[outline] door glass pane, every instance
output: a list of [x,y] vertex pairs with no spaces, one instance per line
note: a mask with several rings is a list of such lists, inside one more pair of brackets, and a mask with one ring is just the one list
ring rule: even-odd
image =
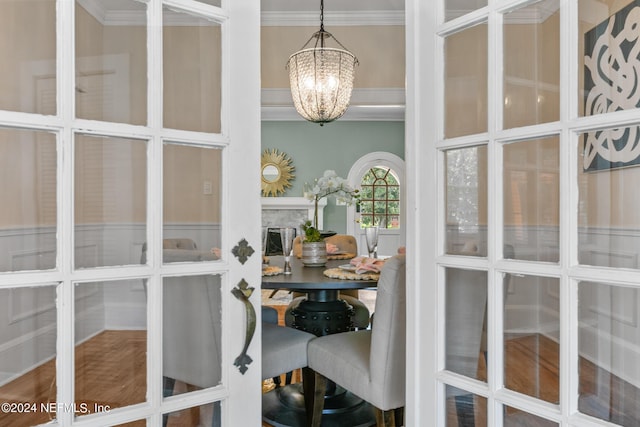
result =
[[[579,191],[579,263],[591,265],[618,268],[638,268],[638,244],[640,224],[640,192],[637,184],[640,180],[640,167],[629,167],[640,163],[640,147],[637,127],[631,127],[588,132],[580,135],[578,175]],[[606,147],[618,147],[613,152]]]
[[638,60],[636,52],[640,42],[637,36],[637,18],[638,4],[634,1],[607,2],[603,1],[579,0],[578,5],[579,18],[578,35],[579,86],[581,90],[579,99],[580,115],[587,116],[640,107],[640,97],[638,96],[637,65]]
[[119,280],[121,281],[81,283],[74,287],[75,311],[75,415],[80,416],[92,413],[104,413],[113,409],[139,403],[146,401],[147,389],[146,383],[147,327],[146,323],[147,315],[146,287],[142,280]]
[[221,7],[221,0],[197,0],[197,1],[214,6]]
[[444,45],[445,65],[445,86],[444,90],[445,102],[445,121],[444,136],[449,138],[485,132],[487,131],[487,23],[477,25],[446,37]]
[[448,21],[458,17],[474,11],[483,7],[487,6],[487,0],[445,0],[445,20]]
[[167,8],[164,8],[163,55],[163,83],[164,127],[195,131],[221,133],[221,64],[222,60],[221,27],[218,23]]
[[142,246],[146,238],[146,141],[112,137],[77,134],[75,138],[75,245],[76,253],[75,264],[77,268],[137,264],[141,262]]
[[0,271],[41,270],[56,268],[57,202],[56,192],[57,176],[56,134],[40,131],[0,128],[0,199],[3,205],[0,211],[0,234],[2,241],[0,252]]
[[446,317],[445,333],[446,339],[446,369],[479,380],[486,381],[486,346],[487,272],[478,270],[466,270],[454,268],[447,268],[445,281]]
[[52,115],[56,115],[56,0],[5,0],[0,3],[0,57],[3,58],[0,85],[0,109]]
[[168,420],[167,427],[175,426],[184,427],[216,427],[221,425],[221,415],[220,404],[218,401],[213,403],[199,406],[169,413],[164,417]]
[[446,411],[447,415],[446,422],[447,427],[487,427],[487,399],[464,390],[452,386],[446,385]]
[[130,422],[122,424],[119,424],[113,427],[147,427],[147,420],[137,420],[139,421]]
[[504,129],[555,121],[559,119],[559,88],[560,70],[559,31],[560,25],[559,0],[544,0],[505,14],[504,21]]
[[100,2],[100,7],[84,8],[84,4],[94,4],[83,1],[76,2],[76,44],[75,49],[76,73],[75,92],[77,117],[87,119],[143,125],[147,124],[147,72],[146,3],[134,0],[122,0],[118,2]]
[[504,145],[504,226],[505,258],[511,258],[552,262],[559,262],[559,188],[559,138],[554,136],[542,139],[525,141]]
[[558,423],[537,416],[509,406],[505,406],[503,413],[503,427],[520,427],[524,426],[531,427],[554,427],[558,426]]
[[164,176],[163,180],[164,190],[164,226],[163,230],[164,240],[164,262],[207,261],[219,259],[221,239],[222,149],[168,144],[164,147]]
[[0,410],[0,426],[30,426],[43,424],[56,418],[56,389],[54,385],[56,377],[56,330],[57,326],[56,307],[56,285],[49,286],[0,289],[0,299],[4,308],[2,333],[0,337],[0,345],[3,350],[0,354],[0,394],[3,404],[14,405]]
[[165,397],[216,386],[221,380],[221,277],[217,275],[201,275],[197,276],[165,277],[163,281],[163,377]]
[[475,256],[486,256],[487,252],[486,238],[487,216],[487,146],[478,146],[467,148],[445,151],[446,178],[446,253],[453,254]]
[[580,412],[617,424],[628,426],[640,425],[640,352],[638,348],[639,337],[638,308],[640,304],[640,289],[636,287],[623,287],[604,283],[580,282],[578,288],[579,305],[578,309],[579,331],[578,343],[579,359],[579,395],[578,408]]
[[553,403],[559,403],[559,328],[559,279],[506,274],[504,278],[504,355],[505,365],[504,370],[505,386],[512,390]]

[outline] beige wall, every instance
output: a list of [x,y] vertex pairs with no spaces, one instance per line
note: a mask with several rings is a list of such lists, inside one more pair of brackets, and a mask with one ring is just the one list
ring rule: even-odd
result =
[[[16,111],[36,112],[34,99],[25,96],[27,92],[22,82],[25,73],[34,61],[55,61],[56,53],[55,12],[55,0],[40,0],[36,1],[0,2],[0,53],[2,61],[0,84],[0,109],[6,109]],[[17,38],[14,34],[21,34]]]
[[[80,137],[76,146],[75,218],[76,224],[101,223],[146,222],[146,143],[138,141]],[[0,195],[6,208],[0,209],[0,226],[22,226],[55,225],[56,212],[55,193],[55,173],[56,151],[53,136],[28,132],[1,132],[0,137],[0,165],[2,169]],[[180,77],[181,87],[170,86],[171,102],[165,120],[179,128],[195,130],[214,131],[220,128],[220,86],[202,87],[200,74],[204,72],[200,67],[189,67],[189,58],[196,58],[207,65],[214,82],[220,82],[220,35],[218,27],[203,27],[195,32],[183,26],[165,29],[168,51],[174,56],[167,61],[168,73]],[[25,109],[25,88],[19,84],[24,68],[37,61],[49,61],[55,71],[55,0],[50,0],[3,2],[0,8],[0,24],[10,33],[15,33],[15,28],[29,29],[18,39],[0,37],[0,56],[6,64],[17,64],[0,68],[0,109],[36,112],[36,103]],[[168,195],[165,199],[167,222],[216,222],[220,220],[220,193],[221,151],[193,148],[178,150],[174,160],[168,162],[164,177]],[[127,57],[129,90],[127,123],[146,125],[146,92],[147,70],[146,36],[144,27],[104,27],[81,7],[77,7],[77,30],[76,58],[121,55]],[[86,109],[78,101],[78,117],[110,121],[109,113],[94,105]],[[212,195],[203,195],[203,181],[212,182]],[[40,142],[48,137],[48,145]],[[192,40],[204,40],[196,44]],[[55,82],[50,86],[55,90]]]
[[[505,75],[530,84],[505,84],[505,95],[516,101],[505,112],[505,128],[555,121],[559,119],[559,48],[558,43],[559,15],[557,12],[538,25],[525,24],[507,25],[505,29]],[[552,139],[517,143],[505,148],[505,225],[554,226],[559,225],[559,209],[558,152],[557,143]],[[640,181],[640,166],[585,174],[580,163],[578,170],[581,196],[579,221],[582,226],[625,228],[640,228],[640,192],[633,190],[633,183]],[[481,25],[455,35],[448,47],[446,73],[450,85],[468,79],[482,82],[486,77],[486,41],[486,34]],[[446,136],[456,136],[483,131],[486,121],[486,95],[482,88],[466,97],[463,88],[458,93],[454,87],[447,102]],[[583,34],[629,2],[612,1],[596,3],[580,2],[580,15],[595,21],[591,23],[581,22],[580,51],[584,51]],[[486,225],[485,208],[486,194],[479,194],[479,223]],[[485,188],[486,168],[479,168],[479,189]],[[579,88],[583,87],[583,55],[579,55]],[[588,6],[602,3],[607,7],[587,10]],[[584,101],[580,98],[579,102],[581,115]],[[536,102],[539,95],[541,102]]]
[[[405,82],[405,69],[404,26],[356,27],[328,27],[324,28],[331,33],[351,52],[358,58],[359,66],[356,70],[356,74],[354,88],[404,88]],[[289,88],[289,79],[286,65],[290,55],[301,49],[314,32],[318,31],[318,27],[263,27],[261,33],[261,67],[262,79],[261,84],[263,88]],[[331,47],[337,47],[334,40],[327,43]]]
[[[221,210],[220,206],[221,194],[222,158],[221,150],[173,145],[165,145],[164,152],[164,159],[165,171],[163,183],[164,187],[164,201],[163,210],[165,223],[196,222],[216,223],[220,221]],[[203,185],[205,181],[210,182],[212,187],[212,194],[208,195],[203,194]]]
[[[2,68],[0,82],[0,108],[13,110],[34,111],[36,102],[25,98],[26,91],[20,85],[24,68],[37,61],[55,61],[55,1],[39,0],[30,2],[3,2],[0,25],[10,33],[17,27],[30,29],[20,38],[0,37],[0,54],[7,66]],[[129,57],[130,89],[129,101],[130,123],[146,124],[146,35],[142,27],[104,27],[78,7],[78,30],[77,57],[121,54]],[[534,112],[542,122],[555,119],[558,115],[557,92],[547,90],[558,84],[557,41],[558,17],[556,13],[540,26],[518,25],[517,32],[506,29],[509,39],[523,34],[523,40],[508,44],[515,49],[506,52],[509,63],[504,65],[507,72],[524,79],[535,70],[535,78],[546,85],[537,92],[525,88],[519,96],[527,99],[542,93],[546,102]],[[376,27],[326,27],[361,61],[356,77],[356,88],[404,87],[404,28],[400,26]],[[639,227],[640,196],[629,186],[640,178],[640,167],[632,168],[586,174],[580,172],[582,214],[580,220],[582,225],[596,226]],[[288,88],[288,77],[285,67],[289,55],[299,49],[317,28],[313,27],[263,27],[262,32],[262,88]],[[209,211],[216,211],[216,197],[202,195],[203,181],[216,181],[214,177],[185,173],[185,161],[199,162],[203,159],[196,154],[191,161],[183,159],[179,166],[180,171],[167,169],[173,192],[181,198],[180,205],[188,209],[166,207],[171,222],[210,220]],[[2,211],[0,223],[8,225],[54,220],[55,205],[40,203],[39,196],[19,197],[13,190],[20,188],[26,194],[34,192],[33,183],[47,181],[34,176],[12,187],[5,186],[3,199],[20,203],[7,203],[17,208]],[[196,127],[204,124],[219,128],[219,121],[208,122],[201,117],[192,117],[184,106],[196,102],[207,117],[219,117],[219,102],[209,102],[220,89],[195,85],[185,90],[172,89],[171,94],[178,98],[166,120],[177,127],[181,123]],[[468,40],[461,39],[454,59],[448,64],[453,76],[480,53],[474,31],[468,31]],[[580,3],[580,15],[599,23],[625,5],[627,1],[610,0],[598,3]],[[188,47],[187,57],[203,56],[204,44],[192,45],[183,40],[184,29],[166,29],[165,35],[172,45]],[[144,206],[135,202],[136,211],[110,214],[109,219],[144,218]],[[15,144],[4,144],[3,159],[22,158],[34,151],[21,147],[19,152],[12,153]],[[465,104],[449,103],[447,112],[463,118],[459,126],[466,125],[470,116],[464,114]],[[507,126],[521,126],[532,111],[526,110],[510,116]],[[106,221],[107,217],[86,216],[81,209],[78,218],[82,221]],[[207,61],[213,71],[219,72],[216,55],[209,55]],[[188,81],[196,80],[198,70],[186,68]],[[580,22],[581,34],[589,30],[595,23]],[[485,116],[486,103],[479,103],[481,110],[473,113]],[[512,207],[516,203],[508,191],[506,204]],[[167,62],[177,67],[185,62],[177,58]],[[18,212],[40,212],[37,219]],[[532,213],[525,216],[537,224],[540,220]],[[587,9],[590,4],[605,4],[604,8]],[[5,174],[5,180],[16,183],[17,177]],[[143,194],[144,187],[129,190],[135,194]],[[5,164],[4,171],[12,171],[16,165]],[[147,185],[144,179],[135,179],[136,185]],[[170,73],[183,73],[183,68],[175,68]],[[504,219],[511,224],[516,220],[512,216]],[[580,88],[583,80],[581,71],[578,76]],[[141,159],[132,159],[132,164],[139,165]],[[583,58],[580,54],[579,71],[583,66]],[[220,159],[209,159],[214,165]],[[580,50],[584,49],[580,35]],[[29,162],[43,161],[34,158]],[[579,103],[582,112],[582,99]]]

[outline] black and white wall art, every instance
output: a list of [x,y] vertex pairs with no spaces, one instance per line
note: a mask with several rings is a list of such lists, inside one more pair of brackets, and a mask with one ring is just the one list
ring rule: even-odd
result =
[[[640,107],[640,0],[634,0],[597,26],[585,33],[585,77],[584,81],[585,97],[585,116],[632,109]],[[640,165],[640,125],[610,129],[605,129],[584,133],[584,148],[583,171],[592,171]]]

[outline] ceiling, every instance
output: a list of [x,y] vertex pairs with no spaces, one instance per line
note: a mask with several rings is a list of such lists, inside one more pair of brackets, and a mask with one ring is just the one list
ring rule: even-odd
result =
[[[404,25],[404,0],[325,0],[324,11],[325,22],[329,25]],[[262,25],[271,26],[315,26],[319,23],[320,5],[319,0],[261,0]],[[145,20],[145,8],[143,2],[128,0],[77,0],[83,7],[104,25],[138,25]],[[205,4],[219,5],[222,0],[198,0]]]
[[[343,26],[362,25],[404,25],[404,0],[324,0],[324,17],[327,24],[332,26],[337,25]],[[288,26],[292,25],[313,26],[318,25],[320,12],[320,0],[261,0],[261,21],[263,26]]]
[[[404,11],[404,0],[325,0],[324,5],[325,13],[334,12],[340,12],[379,11]],[[320,1],[316,0],[261,0],[261,10],[268,12],[282,11],[291,12],[297,11],[304,12],[315,12],[319,13],[320,5]]]

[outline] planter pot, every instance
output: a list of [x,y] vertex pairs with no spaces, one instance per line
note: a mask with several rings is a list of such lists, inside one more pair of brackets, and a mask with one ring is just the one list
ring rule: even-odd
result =
[[309,267],[324,267],[327,261],[326,244],[325,242],[302,242],[302,253],[301,260],[304,266]]

